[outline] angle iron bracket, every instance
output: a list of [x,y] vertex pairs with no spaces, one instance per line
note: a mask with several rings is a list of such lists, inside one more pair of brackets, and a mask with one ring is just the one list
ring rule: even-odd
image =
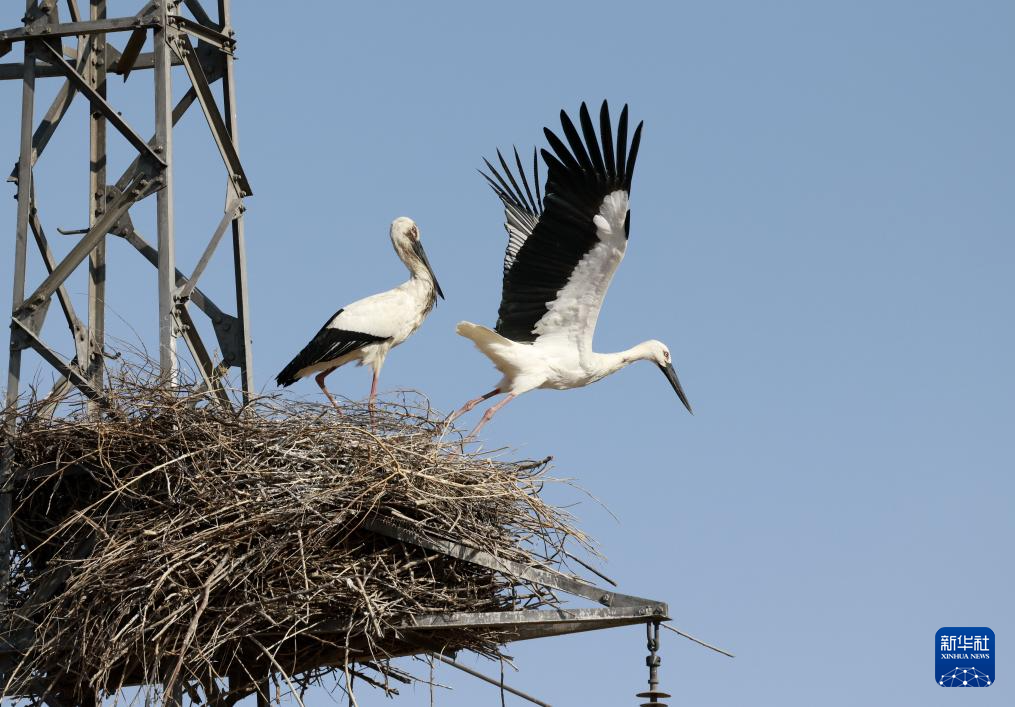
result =
[[[53,298],[51,295],[39,306],[33,309],[28,316],[19,320],[21,327],[15,327],[16,332],[22,327],[28,330],[37,337],[41,335],[42,327],[44,322]],[[25,343],[21,348],[25,348],[29,344]]]
[[236,317],[222,312],[218,317],[212,319],[213,327],[222,357],[221,364],[227,367],[238,366],[244,359],[244,345],[240,320]]

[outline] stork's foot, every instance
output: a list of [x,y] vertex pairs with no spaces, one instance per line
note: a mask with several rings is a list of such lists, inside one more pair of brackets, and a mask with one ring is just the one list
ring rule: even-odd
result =
[[495,389],[477,398],[467,402],[458,410],[450,415],[445,421],[444,425],[450,425],[457,418],[469,412],[482,402],[502,392],[499,388]]
[[490,421],[498,411],[516,397],[515,394],[508,394],[503,400],[487,409],[477,425],[469,434],[464,441],[475,441],[478,434],[484,425]]

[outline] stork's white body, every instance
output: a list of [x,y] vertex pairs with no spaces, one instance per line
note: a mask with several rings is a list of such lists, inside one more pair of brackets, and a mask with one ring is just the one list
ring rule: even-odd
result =
[[608,376],[635,361],[652,358],[650,342],[645,342],[625,351],[607,354],[592,352],[584,356],[576,349],[551,340],[529,344],[515,342],[501,336],[491,329],[468,322],[459,322],[456,332],[471,340],[503,376],[496,386],[499,392],[516,396],[535,389],[565,390],[587,386]]
[[457,333],[471,340],[504,376],[496,387],[501,392],[516,396],[537,388],[564,390],[586,386],[611,374],[642,356],[641,344],[625,352],[602,354],[592,351],[592,339],[601,307],[611,280],[624,255],[626,244],[624,225],[628,210],[628,194],[619,190],[608,195],[594,221],[599,241],[576,266],[568,282],[559,292],[533,330],[539,336],[531,343],[522,343],[511,340],[486,327],[468,322],[458,323]]
[[368,334],[382,340],[366,344],[352,352],[331,360],[313,364],[302,369],[297,373],[298,377],[304,377],[316,372],[338,367],[352,362],[369,366],[378,374],[389,351],[404,342],[417,331],[433,307],[434,299],[434,289],[432,284],[422,279],[411,278],[404,283],[390,290],[372,295],[349,304],[324,325],[329,328]]
[[369,399],[372,406],[376,393],[379,373],[390,350],[407,340],[420,326],[435,304],[437,296],[444,297],[423,249],[417,225],[410,218],[400,217],[392,222],[389,234],[394,249],[411,274],[410,279],[397,287],[356,301],[340,310],[328,320],[313,338],[276,377],[278,385],[287,386],[308,375],[316,374],[315,380],[337,410],[337,403],[324,384],[324,378],[338,367],[354,361],[361,365],[368,365],[374,370]]

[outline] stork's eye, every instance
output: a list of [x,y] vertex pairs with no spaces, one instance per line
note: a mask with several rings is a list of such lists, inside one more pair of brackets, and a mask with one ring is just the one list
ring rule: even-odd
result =
[[669,361],[670,357],[670,353],[668,351],[664,351],[663,354],[665,360]]

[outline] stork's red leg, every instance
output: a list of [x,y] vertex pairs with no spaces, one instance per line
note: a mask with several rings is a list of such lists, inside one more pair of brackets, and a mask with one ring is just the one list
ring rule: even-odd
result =
[[449,424],[462,415],[468,413],[480,403],[492,397],[501,393],[500,387],[495,389],[475,399],[467,401],[459,410],[455,412],[447,419],[446,423]]
[[327,376],[334,371],[338,367],[334,367],[320,372],[315,376],[315,380],[336,410],[341,415],[342,413],[337,402],[326,387],[324,381]]
[[379,373],[376,369],[373,374],[372,381],[368,404],[369,414],[370,412],[371,426],[375,426],[374,403],[376,396],[379,374]]
[[517,396],[514,394],[508,394],[503,400],[487,409],[477,426],[471,431],[467,439],[474,439],[483,426],[492,419],[495,414],[508,403]]

